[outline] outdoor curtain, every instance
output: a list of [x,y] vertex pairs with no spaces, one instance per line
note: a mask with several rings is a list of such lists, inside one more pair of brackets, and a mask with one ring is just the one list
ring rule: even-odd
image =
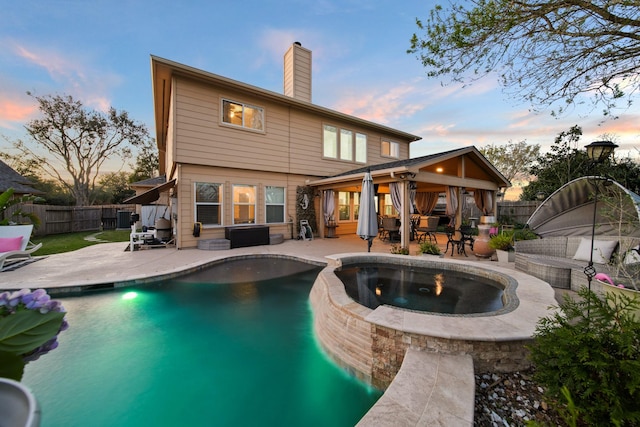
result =
[[446,194],[446,214],[450,219],[449,226],[455,226],[455,219],[458,208],[458,196],[457,198],[458,187],[448,186]]
[[330,220],[333,220],[333,218],[335,207],[334,190],[325,190],[323,193],[323,208],[325,223],[325,225],[328,225]]
[[478,189],[474,191],[474,198],[476,205],[481,212],[486,216],[492,216],[494,207],[493,198],[493,192],[488,190],[480,190]]
[[439,196],[439,192],[417,192],[416,195],[415,203],[417,211],[422,215],[431,215],[438,201]]
[[397,182],[391,182],[389,185],[392,203],[397,212],[400,213],[402,212],[401,197],[401,183]]
[[415,213],[417,211],[416,204],[417,183],[417,182],[413,181],[409,181],[409,197],[411,205],[411,214]]

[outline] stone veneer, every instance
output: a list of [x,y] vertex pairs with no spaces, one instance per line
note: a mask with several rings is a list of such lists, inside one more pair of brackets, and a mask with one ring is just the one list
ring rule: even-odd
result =
[[[475,263],[444,259],[434,261],[416,257],[376,254],[376,255],[333,256],[333,262],[320,273],[312,289],[310,297],[314,315],[314,327],[317,338],[327,353],[340,365],[357,377],[381,389],[387,388],[400,368],[408,348],[447,354],[472,355],[475,372],[509,372],[529,367],[526,345],[531,341],[536,324],[540,318],[551,314],[549,307],[556,304],[553,290],[547,283],[522,273],[501,268],[486,268]],[[504,291],[507,299],[504,309],[483,315],[442,315],[412,311],[388,306],[381,306],[373,310],[356,303],[345,292],[343,284],[332,271],[343,264],[350,265],[374,261],[400,265],[425,267],[446,264],[448,269],[467,271],[476,275],[490,277],[512,288]]]

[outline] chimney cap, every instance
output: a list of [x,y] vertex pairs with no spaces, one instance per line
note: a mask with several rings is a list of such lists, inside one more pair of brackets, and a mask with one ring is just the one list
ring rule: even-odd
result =
[[303,46],[302,45],[300,42],[296,41],[295,40],[294,44],[299,46]]

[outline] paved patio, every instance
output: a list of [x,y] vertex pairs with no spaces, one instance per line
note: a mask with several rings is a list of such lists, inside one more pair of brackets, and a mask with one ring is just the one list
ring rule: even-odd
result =
[[[354,234],[331,239],[297,240],[286,240],[281,244],[214,251],[191,249],[178,250],[174,248],[145,249],[132,252],[127,251],[128,242],[98,244],[72,252],[47,256],[38,261],[21,267],[13,271],[0,272],[0,289],[44,288],[49,289],[60,288],[75,291],[90,286],[115,284],[119,286],[133,285],[160,277],[170,277],[178,274],[227,257],[252,254],[277,254],[308,259],[312,261],[327,263],[326,256],[343,253],[366,252],[367,243]],[[375,238],[370,252],[391,253],[392,244]],[[473,262],[487,263],[492,261],[476,257],[469,253],[467,257],[456,253],[454,258],[461,258]],[[438,235],[438,242],[443,252],[446,245],[446,235]],[[410,254],[415,255],[418,250],[418,242],[410,242]],[[446,257],[451,257],[450,250]]]
[[[0,290],[11,290],[25,288],[46,288],[53,294],[80,291],[91,288],[129,286],[179,275],[190,270],[197,270],[208,264],[232,256],[260,254],[273,254],[307,259],[313,262],[327,263],[330,255],[359,253],[366,252],[367,242],[354,235],[330,239],[315,239],[310,241],[286,240],[282,244],[214,251],[191,249],[178,250],[174,248],[147,249],[131,252],[127,250],[128,242],[98,244],[72,252],[48,256],[12,271],[0,272]],[[425,381],[416,381],[427,367],[432,367],[435,354],[418,352],[414,363],[407,362],[390,387],[390,391],[361,421],[360,426],[375,425],[404,426],[431,425],[455,419],[457,425],[473,426],[473,396],[474,382],[470,357],[450,365],[448,370]],[[491,264],[504,268],[514,269],[514,264],[504,265],[469,253],[467,257],[456,253],[453,257],[465,263],[483,265]],[[391,253],[392,244],[375,238],[371,249],[373,253]],[[458,373],[465,372],[455,385],[440,378],[449,372]],[[396,400],[407,402],[414,400],[418,391],[429,398],[416,400],[411,408],[403,403],[399,408]],[[438,235],[438,243],[443,251],[446,245],[446,235]],[[415,255],[418,250],[418,242],[410,242],[410,254]],[[535,287],[534,293],[543,292],[543,288]],[[556,289],[556,298],[562,295]],[[444,257],[452,258],[449,251]]]

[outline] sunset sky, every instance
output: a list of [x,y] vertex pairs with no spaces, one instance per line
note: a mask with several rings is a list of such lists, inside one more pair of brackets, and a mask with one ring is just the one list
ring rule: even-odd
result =
[[[472,145],[480,148],[490,143],[499,144],[524,140],[548,148],[557,134],[576,124],[584,128],[583,146],[605,133],[617,135],[620,154],[630,153],[637,157],[640,146],[640,107],[635,106],[619,114],[620,119],[603,122],[601,111],[574,111],[558,119],[551,117],[550,112],[530,113],[528,104],[508,97],[493,79],[485,79],[465,88],[428,79],[422,66],[415,56],[406,53],[411,36],[416,31],[415,18],[426,18],[435,1],[339,0],[301,0],[224,2],[204,1],[33,0],[19,1],[0,0],[0,134],[11,140],[25,137],[24,125],[39,114],[33,98],[26,95],[27,90],[39,95],[67,94],[96,109],[114,108],[128,111],[131,117],[146,124],[154,135],[149,55],[155,55],[282,94],[283,55],[290,44],[297,41],[313,52],[313,100],[316,104],[422,136],[423,140],[411,145],[411,157]],[[6,149],[10,144],[0,138],[0,149]]]

